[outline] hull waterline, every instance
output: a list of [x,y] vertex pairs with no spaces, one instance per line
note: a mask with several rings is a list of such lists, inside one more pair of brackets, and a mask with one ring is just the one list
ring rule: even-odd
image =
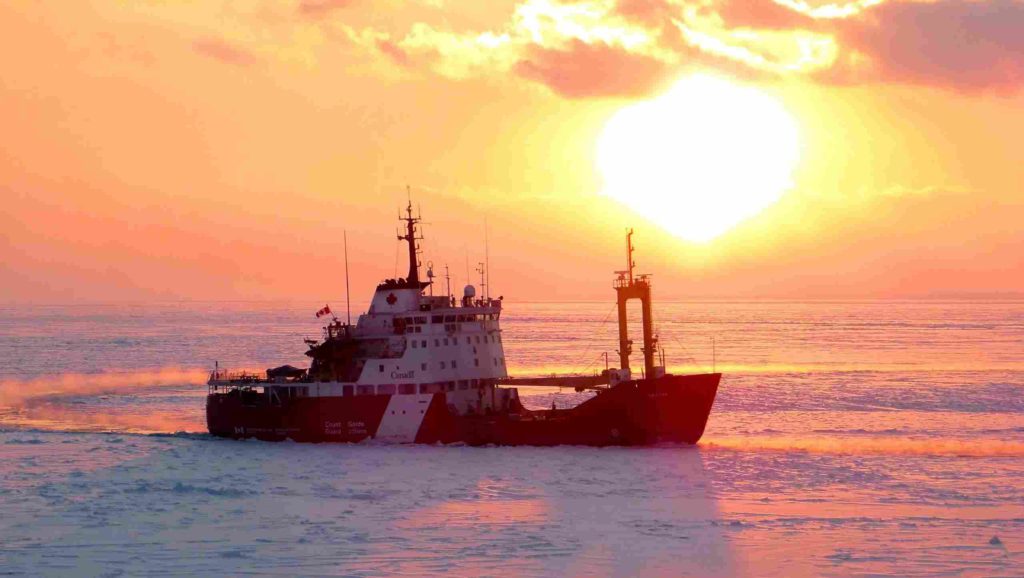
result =
[[516,397],[503,412],[461,415],[451,410],[443,392],[429,394],[294,398],[271,402],[267,396],[254,392],[219,393],[208,395],[207,416],[209,431],[214,435],[230,438],[253,438],[270,441],[329,442],[442,443],[547,446],[568,444],[594,446],[621,445],[648,445],[660,443],[696,443],[703,434],[717,391],[721,373],[680,376],[669,375],[654,379],[628,381],[609,388],[573,408],[547,411],[531,411],[522,407]]

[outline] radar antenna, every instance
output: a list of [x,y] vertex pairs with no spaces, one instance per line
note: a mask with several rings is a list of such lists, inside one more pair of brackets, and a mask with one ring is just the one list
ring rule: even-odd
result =
[[484,262],[478,262],[478,267],[473,270],[480,274],[481,282],[481,296],[486,295],[485,291],[486,287],[486,268]]

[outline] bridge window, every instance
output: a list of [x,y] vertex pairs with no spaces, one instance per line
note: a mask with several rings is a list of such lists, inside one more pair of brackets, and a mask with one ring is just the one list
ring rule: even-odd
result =
[[416,394],[416,384],[401,384],[397,387],[399,387],[399,394]]
[[439,315],[436,315],[432,316],[431,321],[433,323],[443,323],[443,316]]
[[469,388],[469,384],[468,380],[461,380],[458,382],[458,386],[459,390],[468,390]]
[[373,395],[374,393],[375,386],[371,385],[358,385],[356,388],[356,395]]
[[342,387],[342,395],[347,397],[353,395],[353,386],[351,385],[345,385],[343,386]]
[[391,395],[395,393],[396,389],[395,384],[386,384],[377,386],[377,395]]

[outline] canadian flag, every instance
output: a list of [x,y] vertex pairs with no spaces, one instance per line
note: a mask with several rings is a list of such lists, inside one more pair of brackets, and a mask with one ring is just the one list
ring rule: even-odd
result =
[[316,312],[316,318],[319,318],[325,315],[330,315],[331,311],[328,305],[325,305],[325,307],[321,309]]

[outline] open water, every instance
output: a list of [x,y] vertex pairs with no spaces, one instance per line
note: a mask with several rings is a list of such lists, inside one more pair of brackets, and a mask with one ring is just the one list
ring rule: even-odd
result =
[[[215,360],[223,367],[259,369],[285,363],[305,365],[302,338],[320,336],[313,303],[198,303],[0,307],[0,575],[288,575],[375,576],[381,575],[760,576],[1024,576],[1024,302],[867,302],[739,302],[659,303],[657,330],[673,372],[723,371],[725,375],[704,439],[698,446],[625,449],[270,444],[212,439],[204,433],[204,381]],[[510,372],[522,375],[603,369],[606,350],[614,360],[615,322],[612,304],[529,304],[508,302],[502,323]],[[537,406],[578,403],[579,393],[541,389],[524,398]]]

